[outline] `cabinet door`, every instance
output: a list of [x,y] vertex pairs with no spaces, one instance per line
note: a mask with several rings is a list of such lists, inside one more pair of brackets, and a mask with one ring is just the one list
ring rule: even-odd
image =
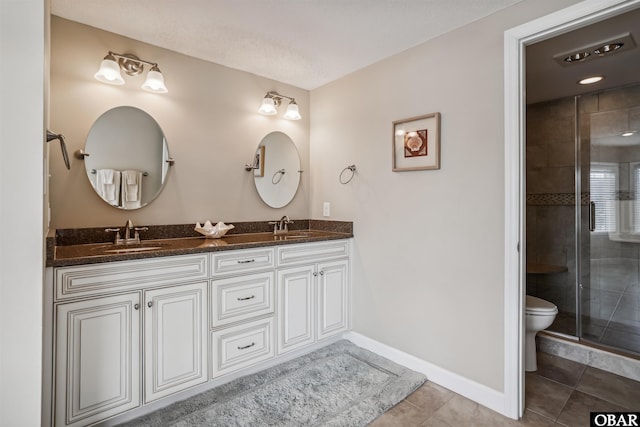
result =
[[207,356],[206,333],[207,317],[206,304],[207,282],[176,286],[144,292],[145,331],[145,403],[207,381]]
[[278,319],[277,347],[279,355],[289,351],[314,342],[314,295],[313,290],[315,269],[313,265],[279,270],[277,279],[278,285],[277,307]]
[[56,426],[73,425],[86,425],[139,406],[140,402],[140,336],[139,293],[128,294],[63,304],[56,306],[56,353],[55,422]]
[[318,340],[331,336],[348,329],[348,276],[349,268],[347,260],[340,261],[321,263],[317,265],[317,338]]

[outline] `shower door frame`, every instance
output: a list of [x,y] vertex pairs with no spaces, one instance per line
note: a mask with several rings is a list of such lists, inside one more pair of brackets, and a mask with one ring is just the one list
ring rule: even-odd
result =
[[608,18],[637,8],[640,4],[640,0],[586,0],[567,8],[514,28],[504,32],[504,101],[505,135],[504,139],[505,159],[505,222],[504,251],[505,255],[504,286],[504,332],[505,336],[504,361],[504,414],[513,418],[521,418],[524,412],[524,306],[526,275],[525,194],[525,137],[526,131],[525,110],[526,106],[525,91],[525,54],[526,46]]

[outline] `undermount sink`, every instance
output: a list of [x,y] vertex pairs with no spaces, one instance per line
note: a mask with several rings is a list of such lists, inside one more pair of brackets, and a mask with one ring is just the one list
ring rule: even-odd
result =
[[285,240],[292,239],[297,239],[313,237],[317,235],[318,234],[311,231],[289,231],[289,232],[281,234],[275,235],[276,239],[281,239]]
[[94,250],[104,253],[115,254],[132,253],[150,251],[161,249],[166,245],[158,243],[141,244],[135,243],[130,244],[114,244],[102,245],[98,247],[94,248]]

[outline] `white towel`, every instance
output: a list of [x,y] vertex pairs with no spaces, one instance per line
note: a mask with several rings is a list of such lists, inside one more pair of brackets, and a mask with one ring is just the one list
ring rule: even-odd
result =
[[96,171],[96,191],[103,199],[112,205],[117,206],[119,205],[120,193],[120,182],[121,176],[119,171],[110,169],[100,169]]
[[141,207],[142,174],[142,172],[135,170],[124,170],[122,173],[122,207],[128,209],[132,209]]

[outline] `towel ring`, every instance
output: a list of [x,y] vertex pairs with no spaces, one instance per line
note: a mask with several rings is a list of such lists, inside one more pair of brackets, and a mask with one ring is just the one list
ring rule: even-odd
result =
[[[355,174],[356,168],[355,164],[354,164],[344,168],[341,172],[339,176],[339,180],[341,184],[346,184],[350,182],[353,178]],[[346,178],[346,180],[344,176],[346,171],[350,171],[351,175]]]
[[272,184],[278,184],[281,180],[285,173],[285,169],[281,169],[277,171],[276,171],[272,177]]

